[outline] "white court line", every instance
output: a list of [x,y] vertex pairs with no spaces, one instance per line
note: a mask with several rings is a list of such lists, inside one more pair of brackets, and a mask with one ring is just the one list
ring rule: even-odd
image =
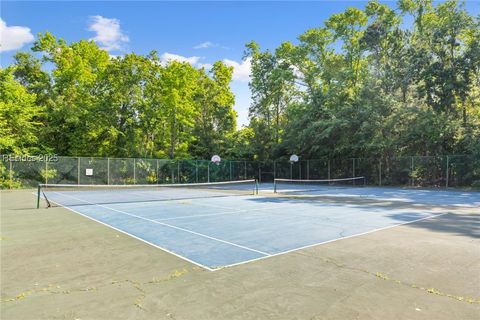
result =
[[244,261],[237,263],[226,265],[214,270],[217,271],[221,269],[228,268],[261,260],[268,258],[274,257],[297,251],[305,249],[316,246],[347,239],[356,237],[376,232],[388,229],[397,227],[408,224],[413,223],[424,220],[442,216],[450,213],[448,212],[430,216],[394,225],[375,229],[361,233],[339,238],[329,240],[300,247],[285,251],[280,252],[273,254],[268,255],[270,256],[261,257]]
[[54,201],[51,201],[69,210],[94,221],[120,232],[153,246],[188,262],[192,263],[209,271],[215,272],[225,268],[233,267],[265,259],[290,253],[317,246],[347,239],[361,236],[376,232],[409,224],[424,220],[430,219],[449,214],[448,212],[417,219],[410,221],[390,226],[375,229],[361,233],[339,238],[333,239],[312,244],[273,254],[270,254],[266,256],[248,260],[237,263],[226,265],[216,268],[211,268],[182,256],[162,247],[150,242],[103,222],[79,212],[72,208],[63,205]]
[[105,226],[127,235],[140,241],[150,245],[175,256],[181,259],[191,263],[205,269],[209,271],[215,271],[216,269],[211,268],[195,261],[189,259],[176,253],[169,250],[139,237],[120,229],[89,216],[78,211],[68,206],[63,205],[55,201],[49,200],[49,201],[67,209],[86,218],[101,224]]
[[190,230],[175,226],[165,223],[157,221],[133,214],[120,210],[108,207],[100,204],[96,204],[88,201],[71,196],[54,192],[54,193],[68,197],[80,201],[93,205],[100,207],[133,217],[143,220],[158,224],[175,229],[189,233],[212,240],[216,241],[230,245],[250,251],[258,253],[267,256],[271,254],[264,252],[244,246],[231,242],[213,237],[200,233]]
[[267,211],[275,209],[279,209],[275,207],[268,207],[266,208],[249,209],[230,211],[221,212],[217,213],[207,214],[192,215],[175,217],[167,218],[163,218],[155,219],[155,221],[164,221],[182,219],[192,218],[201,217],[217,216],[222,215],[228,215],[246,212],[257,211]]

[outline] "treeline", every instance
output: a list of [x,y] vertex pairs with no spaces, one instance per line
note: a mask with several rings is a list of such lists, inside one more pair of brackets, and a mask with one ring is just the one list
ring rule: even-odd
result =
[[285,42],[274,50],[262,50],[256,42],[247,43],[245,55],[252,62],[250,124],[246,127],[236,131],[236,114],[233,109],[234,97],[229,87],[233,70],[217,61],[210,71],[195,68],[187,63],[161,61],[155,52],[145,56],[130,54],[119,57],[111,57],[90,40],[68,44],[48,33],[39,36],[30,53],[16,53],[14,65],[0,71],[0,153],[56,153],[61,155],[126,157],[189,158],[205,159],[218,152],[223,158],[264,160],[281,158],[295,152],[304,159],[346,157],[390,157],[398,155],[480,154],[480,16],[472,17],[458,1],[448,1],[434,5],[428,0],[399,0],[395,8],[371,0],[363,10],[352,8],[332,16],[320,27],[308,30],[298,37],[297,43]]
[[236,114],[233,109],[234,97],[229,86],[232,77],[233,69],[217,61],[209,71],[195,68],[188,63],[161,61],[155,51],[144,57],[133,53],[118,57],[112,57],[92,41],[81,41],[70,44],[46,32],[39,35],[30,53],[20,52],[15,55],[15,64],[0,71],[0,153],[30,154],[51,153],[62,155],[128,157],[183,158],[199,157],[204,158],[213,154],[227,152],[236,134]]
[[420,155],[480,153],[480,16],[471,17],[457,1],[447,1],[434,6],[430,0],[400,0],[395,9],[371,0],[363,10],[352,8],[330,17],[322,27],[309,30],[299,36],[297,45],[286,41],[273,51],[262,51],[256,42],[247,45],[246,56],[252,58],[252,80],[250,84],[253,95],[250,128],[253,137],[251,148],[262,158],[275,158],[294,153],[301,155],[304,159],[346,157],[391,157],[395,155]]

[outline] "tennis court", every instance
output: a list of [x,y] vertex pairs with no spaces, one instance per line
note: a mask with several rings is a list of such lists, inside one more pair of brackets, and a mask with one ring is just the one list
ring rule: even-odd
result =
[[355,180],[343,181],[340,186],[334,180],[319,184],[314,181],[306,181],[278,179],[274,184],[262,184],[258,190],[255,180],[210,184],[134,186],[75,186],[61,185],[43,186],[42,197],[47,198],[50,204],[61,206],[168,252],[210,271],[276,256],[300,249],[348,238],[440,216],[447,213],[442,206],[458,206],[475,208],[480,206],[480,199],[475,192],[421,190],[394,188],[367,187]]

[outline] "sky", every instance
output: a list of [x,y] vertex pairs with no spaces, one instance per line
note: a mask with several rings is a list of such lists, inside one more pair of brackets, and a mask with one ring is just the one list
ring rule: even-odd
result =
[[[38,33],[49,32],[69,43],[90,38],[112,55],[121,55],[131,52],[144,55],[155,49],[163,60],[176,60],[187,61],[198,67],[208,67],[216,61],[220,60],[235,68],[231,87],[236,98],[235,109],[238,114],[238,127],[248,124],[248,109],[251,102],[248,84],[250,71],[249,61],[242,60],[246,42],[253,40],[259,44],[262,50],[267,49],[273,50],[283,42],[288,41],[296,42],[297,37],[308,29],[322,26],[324,21],[333,14],[341,12],[350,7],[364,8],[366,1],[271,1],[263,2],[245,1],[241,2],[231,1],[144,1],[17,1],[1,0],[0,5],[0,63],[3,68],[13,63],[13,55],[18,51],[28,51],[35,40]],[[472,14],[477,15],[480,11],[480,0],[466,1],[466,8]],[[393,6],[395,2],[387,2]]]

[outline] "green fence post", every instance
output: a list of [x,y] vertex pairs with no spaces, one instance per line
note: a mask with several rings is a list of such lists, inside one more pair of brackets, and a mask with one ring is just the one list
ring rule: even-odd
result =
[[414,158],[415,157],[411,156],[410,173],[411,185],[413,188],[414,184],[414,175],[413,177],[414,169]]
[[13,168],[12,159],[9,159],[9,178],[10,184],[9,189],[12,189],[13,187]]
[[382,184],[382,164],[380,159],[379,166],[379,186],[383,185]]
[[276,176],[276,160],[274,160],[273,165],[273,172],[274,170],[273,174],[274,180],[275,182]]
[[107,184],[110,185],[110,158],[107,158]]
[[79,186],[80,182],[80,166],[81,164],[80,157],[78,157],[77,162],[77,183]]
[[327,164],[328,168],[328,172],[327,174],[329,181],[331,178],[331,172],[330,159],[329,159]]
[[48,184],[48,163],[46,159],[45,160],[45,184]]
[[309,160],[307,160],[307,180],[309,180]]
[[449,156],[446,156],[446,188],[448,188],[449,184]]
[[178,160],[177,163],[177,179],[178,183],[181,183],[180,170],[180,160]]
[[195,180],[197,184],[198,182],[198,160],[195,160],[195,178],[196,178]]
[[136,183],[136,160],[134,157],[133,162],[133,181],[135,185]]

